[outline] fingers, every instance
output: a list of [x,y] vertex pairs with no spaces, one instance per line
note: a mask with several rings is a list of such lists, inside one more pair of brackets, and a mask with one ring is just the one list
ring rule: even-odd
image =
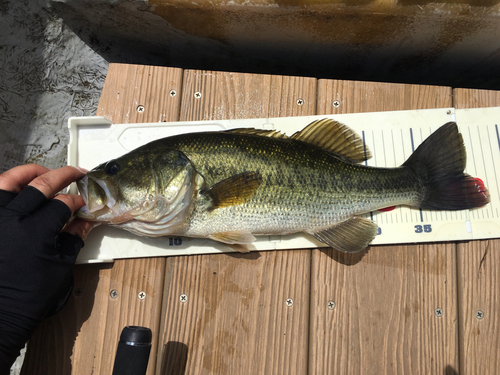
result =
[[55,194],[67,186],[74,181],[84,176],[86,174],[83,171],[75,167],[70,166],[66,166],[58,169],[48,171],[42,175],[40,175],[27,184],[37,189],[45,195],[49,199],[55,196]]
[[54,197],[54,199],[59,200],[64,203],[70,208],[72,216],[78,209],[86,205],[82,197],[78,195],[68,194],[61,194]]
[[16,193],[18,193],[27,185],[33,180],[51,171],[51,170],[40,165],[34,164],[28,164],[16,167],[15,167],[1,174],[0,175],[0,189]]
[[88,234],[93,228],[94,228],[101,224],[97,222],[91,222],[76,218],[67,225],[63,230],[63,232],[67,232],[74,235],[79,236],[83,240],[85,240]]
[[[69,185],[69,184],[85,175],[85,171],[71,166],[67,166],[53,170],[44,167],[36,164],[29,164],[13,168],[0,175],[0,189],[12,192],[19,194],[25,186],[30,186],[36,189],[46,197],[49,199],[53,198],[62,202],[70,209],[72,214],[86,204],[80,195],[64,194],[55,195],[60,191]],[[73,220],[64,230],[80,236],[83,240],[95,224],[81,220]],[[30,212],[44,202],[39,199],[31,209],[25,207],[19,212]],[[14,200],[9,205],[15,205]],[[31,192],[26,191],[26,195]]]

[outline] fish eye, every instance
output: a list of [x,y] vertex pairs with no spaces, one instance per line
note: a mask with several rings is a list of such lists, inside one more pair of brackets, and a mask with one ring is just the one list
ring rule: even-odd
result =
[[105,172],[109,175],[115,175],[119,172],[120,168],[120,167],[119,163],[115,160],[112,160],[107,163],[105,167]]

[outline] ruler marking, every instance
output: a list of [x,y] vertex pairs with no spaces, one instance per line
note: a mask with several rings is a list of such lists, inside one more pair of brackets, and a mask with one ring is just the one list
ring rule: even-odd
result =
[[[403,159],[403,163],[406,159],[405,144],[403,135],[403,131],[404,130],[400,129],[401,143],[402,147]],[[400,206],[399,213],[397,214],[399,218],[398,222],[404,223],[402,222],[407,222],[403,216],[403,212],[402,206]]]
[[367,149],[365,137],[365,132],[363,129],[362,134],[363,145],[364,151],[365,163],[366,167],[368,164],[367,153]]
[[[403,129],[400,129],[401,140],[403,155],[403,160],[406,161],[406,158],[405,145],[403,133]],[[499,148],[500,146],[500,139],[499,141]]]
[[[496,133],[498,146],[499,148],[499,152],[500,150],[500,139],[498,127],[498,124],[495,124]],[[497,217],[499,217],[498,211],[498,207],[497,210]],[[500,199],[500,196],[499,197]]]
[[[412,153],[416,152],[415,151],[414,139],[413,134],[413,130],[414,129],[410,128],[410,134],[412,149]],[[423,222],[423,212],[421,208],[420,211],[420,222]],[[420,130],[421,132],[421,129]]]
[[384,167],[387,167],[387,160],[386,155],[385,142],[384,131],[382,130],[381,129],[382,143],[384,158]]
[[412,154],[415,150],[414,143],[413,135],[413,131],[411,127],[410,130],[410,136],[411,140]]
[[498,124],[495,124],[496,133],[497,139],[499,150],[500,152],[500,139],[498,127]]
[[[394,132],[392,128],[391,129],[391,138],[393,153],[393,161],[394,165],[392,166],[391,164],[391,167],[396,167],[398,166],[396,156],[396,148],[394,140]],[[392,211],[385,214],[390,215],[388,218],[388,223],[390,219],[390,224],[399,223],[399,221],[397,218],[397,211]]]
[[[362,134],[362,138],[363,142],[364,152],[365,162],[364,160],[365,166],[368,166],[367,151],[366,141],[365,136],[365,132],[363,129]],[[372,222],[373,220],[373,212],[370,212],[370,216]]]
[[393,129],[391,129],[391,137],[393,152],[394,166],[396,167],[398,166],[396,156],[395,144],[394,139]]
[[[471,153],[473,161],[474,169],[474,174],[477,174],[477,169],[476,165],[474,149],[472,141],[470,142],[471,146]],[[468,127],[469,137],[470,140],[472,140],[472,136],[471,134],[470,127]]]
[[[486,186],[489,186],[489,177],[487,173],[486,172],[486,167],[485,163],[484,150],[483,143],[479,126],[477,126],[477,131],[480,147],[481,156],[485,172]],[[489,207],[493,215],[493,207],[491,204],[490,207]],[[487,213],[489,219],[489,212],[488,214]]]
[[[493,168],[493,172],[495,177],[495,181],[497,189],[497,196],[500,196],[500,192],[499,187],[498,180],[495,163],[494,153],[490,135],[490,134],[487,127],[486,129],[488,137],[489,146],[490,146],[491,157]],[[493,205],[492,207],[492,214],[493,212]],[[498,137],[498,132],[497,135]]]

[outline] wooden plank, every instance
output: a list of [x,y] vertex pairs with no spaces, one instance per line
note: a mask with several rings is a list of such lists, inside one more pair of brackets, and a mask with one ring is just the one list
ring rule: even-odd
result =
[[318,114],[331,114],[387,111],[416,109],[425,109],[445,107],[450,107],[452,104],[451,97],[452,93],[451,89],[437,86],[416,85],[354,81],[330,80],[320,80],[318,88]]
[[498,291],[500,283],[500,240],[485,240],[483,241],[471,241],[459,244],[457,257],[458,265],[458,288],[460,317],[459,321],[460,339],[460,374],[500,374],[500,297]]
[[[84,328],[85,334],[80,332],[91,314],[94,305],[98,306],[107,305],[109,290],[101,279],[101,271],[105,273],[105,268],[101,265],[88,265],[76,267],[74,275],[75,281],[74,295],[70,297],[66,306],[57,314],[45,320],[35,333],[29,343],[22,370],[22,374],[78,374],[76,361],[81,362],[81,356],[75,347],[76,341],[92,343],[98,334],[95,330],[99,327],[105,327],[105,315],[95,315],[93,324],[88,328]],[[95,351],[96,357],[91,360],[88,366],[83,367],[87,373],[92,370],[94,362],[100,363],[102,346],[95,342],[97,347]]]
[[[161,342],[157,372],[172,374],[288,374],[307,374],[310,252],[306,250],[291,251],[275,251],[245,254],[227,254],[168,258],[165,288],[166,296],[163,315]],[[184,80],[181,120],[190,120],[284,116],[298,114],[315,114],[316,79],[198,71],[185,71]],[[180,302],[181,293],[187,295],[187,302]],[[294,304],[288,307],[285,301],[290,297]],[[305,102],[301,105],[296,104],[299,97]]]
[[[298,116],[315,114],[316,108],[316,80],[311,78],[293,77],[252,74],[245,74],[226,72],[211,72],[190,70],[185,72],[181,111],[180,119],[185,120],[205,120],[276,117],[283,116]],[[301,98],[301,104],[296,103]]]
[[[181,369],[185,369],[185,373],[244,374],[281,374],[286,373],[307,374],[307,345],[308,329],[310,252],[298,250],[293,252],[274,251],[241,255],[212,255],[169,258],[167,265],[165,318],[162,353],[158,355],[163,359],[156,373],[183,374]],[[183,343],[187,354],[185,363],[178,363],[175,352],[168,352],[169,343]],[[294,301],[290,308],[285,304],[289,297]],[[187,302],[181,302],[181,295],[186,295]]]
[[[311,280],[310,344],[309,373],[314,374],[338,373],[347,374],[430,374],[447,373],[458,370],[456,287],[456,246],[452,244],[428,244],[404,246],[371,246],[367,252],[355,255],[342,254],[332,249],[313,250]],[[451,89],[443,87],[322,80],[318,81],[318,113],[383,111],[451,106]],[[437,308],[442,309],[443,315],[439,317],[434,313]],[[328,308],[329,300],[336,304],[333,309]],[[336,109],[332,104],[336,100],[340,104]]]
[[[458,244],[457,256],[458,268],[458,278],[460,350],[460,374],[500,374],[500,296],[498,292],[500,283],[500,240],[485,240],[483,241],[471,241]],[[455,108],[472,108],[500,106],[500,91],[463,89],[455,89],[453,93]]]
[[487,107],[500,106],[500,91],[487,90],[465,89],[453,89],[453,103],[454,107],[458,109],[471,108],[482,108]]
[[[182,69],[174,68],[164,68],[152,66],[121,64],[111,64],[108,71],[96,115],[104,116],[116,123],[131,123],[176,121],[179,117],[182,81]],[[144,110],[138,110],[139,106],[143,106]]]
[[[111,374],[118,340],[122,329],[128,325],[139,325],[151,328],[154,333],[159,332],[160,317],[163,295],[165,264],[165,258],[119,260],[110,265],[77,266],[75,270],[75,290],[78,296],[73,295],[68,304],[60,313],[44,322],[33,338],[27,353],[23,370],[24,374],[44,373],[57,374],[73,374],[90,373]],[[110,64],[97,115],[104,115],[116,123],[157,121],[161,119],[167,121],[178,120],[182,74],[180,69]],[[156,366],[157,335],[153,335],[152,355],[149,362],[148,374],[154,374]],[[169,89],[176,89],[179,97],[168,95]],[[137,112],[138,102],[146,108],[144,112]],[[110,290],[117,290],[118,298],[111,298]],[[146,292],[146,298],[138,299],[139,292]]]

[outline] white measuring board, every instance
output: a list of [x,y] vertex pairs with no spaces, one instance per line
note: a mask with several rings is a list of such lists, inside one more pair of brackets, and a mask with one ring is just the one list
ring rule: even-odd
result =
[[[75,117],[69,119],[70,142],[68,148],[68,164],[91,169],[97,165],[117,157],[153,140],[182,133],[222,130],[245,127],[280,130],[288,135],[302,129],[314,120],[325,118],[332,118],[345,124],[357,132],[374,155],[365,164],[380,167],[395,167],[401,165],[425,138],[446,122],[456,121],[463,136],[468,156],[466,172],[483,180],[491,195],[491,202],[487,206],[473,210],[453,211],[428,211],[399,206],[391,212],[374,212],[363,215],[377,223],[380,229],[372,244],[386,244],[468,240],[500,237],[500,187],[497,169],[500,164],[500,140],[499,135],[500,107],[479,109],[457,110],[450,108],[423,110],[313,116],[188,122],[123,124],[115,124],[102,117]],[[177,238],[152,238],[140,237],[120,229],[102,225],[91,232],[87,239],[78,259],[78,263],[108,262],[121,258],[231,252],[235,251],[229,246],[207,239]],[[326,246],[305,233],[285,236],[262,236],[249,246],[250,250],[264,250],[310,248]],[[72,185],[71,192],[76,193],[76,186]]]

